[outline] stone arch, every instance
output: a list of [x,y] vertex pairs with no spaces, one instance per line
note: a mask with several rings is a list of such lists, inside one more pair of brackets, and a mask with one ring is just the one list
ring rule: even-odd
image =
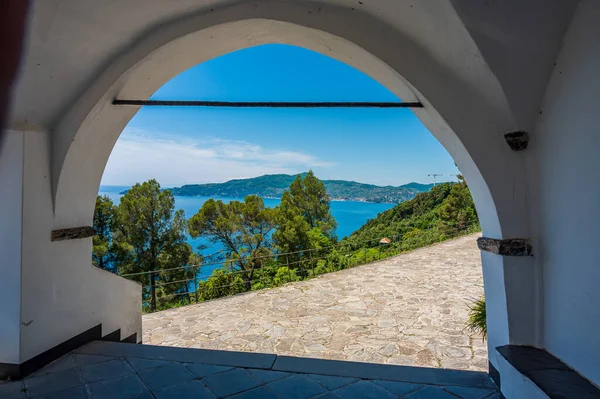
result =
[[[214,57],[246,47],[269,43],[291,44],[313,50],[351,65],[369,75],[405,101],[419,100],[426,106],[416,111],[417,116],[451,154],[468,181],[480,216],[484,235],[494,238],[529,237],[525,156],[511,151],[502,136],[519,128],[501,86],[461,20],[448,2],[432,6],[422,3],[418,15],[395,15],[387,19],[385,15],[370,14],[350,7],[300,1],[241,0],[240,2],[167,21],[129,40],[126,51],[105,56],[105,67],[85,84],[64,113],[53,117],[50,154],[51,195],[54,209],[52,229],[86,226],[92,223],[95,200],[104,168],[114,145],[123,129],[137,111],[136,107],[119,107],[111,105],[114,98],[144,99],[149,97],[163,84],[186,69]],[[505,257],[483,252],[483,268],[488,314],[490,361],[498,367],[493,348],[509,343],[530,344],[540,342],[540,300],[534,288],[540,280],[528,257]],[[89,239],[69,242],[70,253],[61,255],[60,261],[70,263],[74,252],[80,260],[89,259],[91,250]],[[430,36],[415,38],[413,30]]]
[[128,51],[115,57],[58,122],[53,132],[52,163],[52,185],[56,228],[91,224],[95,197],[103,171],[111,151],[122,130],[137,111],[136,107],[118,107],[111,104],[114,98],[144,99],[149,97],[163,84],[181,72],[204,61],[238,49],[266,43],[283,43],[308,48],[346,63],[370,75],[405,101],[419,100],[426,105],[415,113],[453,157],[470,184],[485,234],[494,237],[523,234],[526,217],[524,200],[515,194],[518,185],[522,185],[519,164],[503,141],[502,134],[516,128],[515,123],[500,86],[484,63],[474,54],[468,78],[420,46],[408,36],[386,24],[380,19],[346,7],[314,6],[314,14],[306,13],[307,6],[292,3],[270,4],[258,2],[252,4],[244,3],[187,17],[162,26],[135,41]]

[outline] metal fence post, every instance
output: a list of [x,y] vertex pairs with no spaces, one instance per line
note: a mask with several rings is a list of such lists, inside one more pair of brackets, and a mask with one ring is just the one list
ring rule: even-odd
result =
[[194,274],[194,290],[195,302],[198,303],[198,293],[197,268],[195,267],[193,268]]
[[312,249],[309,250],[310,261],[312,272],[312,277],[314,278],[315,275],[314,270],[314,265],[312,257]]
[[233,263],[234,262],[230,261],[229,265],[231,280],[230,279],[231,285],[230,283],[231,291],[231,295],[233,296],[235,292],[234,284],[235,278],[233,270]]
[[286,252],[286,265],[288,269],[289,280],[291,283],[292,279],[292,276],[290,267],[289,262],[288,254]]
[[334,269],[334,260],[332,259],[333,257],[331,255],[333,250],[335,250],[336,249],[332,246],[330,246],[330,250],[328,255],[330,255],[329,261],[330,260],[331,262],[330,267],[330,271],[332,272],[336,271]]
[[155,281],[156,277],[155,275],[155,271],[151,271],[150,273],[151,283],[151,311],[154,312],[156,311],[156,286]]
[[262,284],[263,288],[263,290],[266,286],[265,282],[264,269],[264,260],[265,259],[261,258],[260,265],[261,265],[260,270],[260,280]]

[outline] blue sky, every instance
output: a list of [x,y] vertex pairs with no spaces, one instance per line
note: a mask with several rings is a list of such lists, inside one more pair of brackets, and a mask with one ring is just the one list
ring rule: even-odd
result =
[[[194,183],[220,182],[235,178],[244,178],[275,173],[297,173],[313,169],[321,179],[342,179],[382,185],[399,185],[414,181],[431,182],[430,173],[456,174],[457,170],[450,156],[409,109],[252,109],[169,107],[144,107],[136,114],[119,138],[104,172],[102,185],[129,185],[155,177],[165,187]],[[174,100],[271,101],[399,101],[392,93],[365,74],[343,63],[305,49],[284,45],[264,45],[234,52],[196,66],[175,77],[156,92],[151,99]]]

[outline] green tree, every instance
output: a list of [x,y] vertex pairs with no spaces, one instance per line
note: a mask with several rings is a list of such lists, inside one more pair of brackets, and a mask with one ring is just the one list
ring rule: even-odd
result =
[[460,174],[457,183],[452,182],[437,184],[428,192],[418,193],[414,199],[403,202],[371,219],[342,242],[349,245],[354,250],[361,248],[371,248],[378,245],[380,239],[386,237],[399,242],[396,247],[402,251],[411,250],[419,247],[478,230],[478,219],[468,186]]
[[92,261],[95,266],[111,271],[114,271],[113,257],[109,247],[112,245],[112,234],[114,226],[116,213],[116,208],[111,199],[107,196],[97,196],[93,222],[93,226],[97,234],[93,238]]
[[335,241],[335,231],[337,223],[331,213],[329,196],[326,191],[323,182],[318,179],[311,170],[303,177],[298,175],[288,190],[283,193],[279,210],[277,231],[272,235],[278,250],[282,253],[303,251],[309,248],[313,248],[317,245],[323,246],[322,235],[330,241]]
[[478,221],[477,212],[476,214],[475,206],[468,187],[464,179],[459,175],[459,183],[453,185],[449,195],[444,200],[438,210],[439,218],[446,226],[460,228],[464,228]]
[[209,199],[195,215],[189,220],[189,231],[191,236],[195,238],[200,237],[208,238],[213,244],[220,243],[225,247],[226,255],[225,263],[230,265],[243,275],[246,290],[250,290],[255,271],[262,266],[260,257],[270,255],[272,251],[271,233],[275,229],[277,210],[265,207],[263,199],[253,194],[245,198],[243,202],[235,201],[226,204],[220,200]]
[[134,186],[121,198],[116,214],[115,229],[112,248],[120,274],[143,272],[149,272],[149,279],[145,274],[131,277],[145,285],[149,283],[150,287],[145,293],[145,298],[150,301],[150,307],[152,311],[156,310],[157,302],[157,288],[161,296],[188,292],[187,281],[176,284],[164,284],[170,282],[193,278],[194,269],[164,270],[180,267],[189,263],[193,248],[186,241],[186,220],[183,210],[175,211],[174,197],[169,190],[162,191],[158,182],[154,179]]

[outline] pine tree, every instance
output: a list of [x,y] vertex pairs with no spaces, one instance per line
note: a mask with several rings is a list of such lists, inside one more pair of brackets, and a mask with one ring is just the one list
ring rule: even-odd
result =
[[314,247],[311,243],[311,237],[320,236],[314,233],[309,235],[310,229],[317,229],[332,242],[336,240],[335,231],[337,223],[331,213],[329,196],[326,191],[323,182],[318,179],[311,170],[303,178],[298,175],[288,190],[284,192],[279,209],[278,228],[273,237],[279,251],[283,253],[300,251]]
[[95,266],[111,271],[115,271],[113,262],[114,258],[110,248],[112,241],[112,231],[114,227],[116,212],[116,208],[111,199],[107,196],[97,196],[93,224],[96,234],[93,238],[92,261]]
[[[194,272],[191,268],[160,272],[165,269],[178,268],[187,264],[192,256],[192,248],[186,241],[186,232],[187,224],[183,210],[175,211],[174,197],[169,190],[161,191],[160,184],[155,180],[150,180],[141,184],[134,185],[121,199],[116,213],[115,228],[111,250],[115,256],[115,262],[121,274],[144,272],[152,273],[132,277],[144,284],[149,284],[150,288],[144,291],[145,297],[149,299],[151,311],[157,310],[157,284],[194,278]],[[176,293],[188,293],[188,285],[186,281],[178,284],[163,285],[158,287],[159,292],[165,295]]]
[[296,179],[290,186],[290,197],[291,203],[299,209],[303,217],[307,222],[311,228],[318,228],[327,236],[331,238],[335,238],[335,231],[337,224],[331,213],[330,206],[330,198],[322,181],[315,176],[311,169],[303,179],[298,175]]
[[[277,230],[273,233],[273,239],[278,252],[285,255],[280,256],[279,262],[298,267],[304,265],[303,261],[313,258],[311,251],[322,247],[329,246],[337,240],[335,233],[337,223],[331,213],[329,196],[322,181],[317,178],[311,170],[303,177],[299,174],[287,190],[283,193],[278,214]],[[299,275],[304,277],[307,270],[300,270]]]
[[245,198],[243,202],[233,201],[227,204],[219,200],[210,199],[204,203],[201,209],[189,220],[189,231],[192,238],[207,237],[213,244],[220,243],[225,247],[227,253],[225,263],[233,266],[244,276],[245,290],[250,290],[255,271],[262,266],[260,259],[255,258],[270,255],[272,251],[271,233],[275,227],[277,210],[265,207],[263,199],[253,194]]
[[448,227],[461,229],[476,223],[478,219],[473,200],[471,196],[470,191],[464,179],[459,175],[460,178],[459,183],[453,185],[449,195],[444,200],[438,210],[440,220]]

